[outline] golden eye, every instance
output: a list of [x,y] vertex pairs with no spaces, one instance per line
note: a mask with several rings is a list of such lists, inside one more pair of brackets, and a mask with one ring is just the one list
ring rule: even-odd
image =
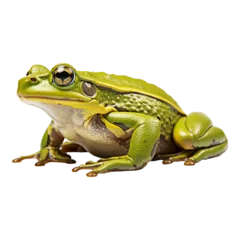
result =
[[61,86],[68,86],[75,82],[75,75],[73,69],[70,68],[65,66],[60,66],[56,68],[53,73],[53,81],[56,85]]
[[93,97],[96,93],[96,90],[93,84],[88,82],[83,82],[82,85],[82,89],[83,93],[87,96]]

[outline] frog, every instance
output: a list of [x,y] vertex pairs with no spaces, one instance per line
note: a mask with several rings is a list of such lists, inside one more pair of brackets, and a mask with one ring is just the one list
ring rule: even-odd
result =
[[96,161],[89,161],[71,170],[75,172],[86,169],[88,177],[95,177],[99,174],[120,171],[129,171],[143,169],[150,161],[161,160],[163,164],[170,164],[174,162],[183,161],[185,166],[192,166],[201,161],[218,156],[225,152],[228,147],[228,140],[223,130],[213,125],[211,119],[202,112],[193,112],[187,115],[173,98],[160,88],[143,80],[129,77],[124,75],[107,74],[102,72],[77,71],[71,64],[61,63],[56,65],[50,70],[42,65],[33,65],[24,77],[18,81],[17,94],[21,101],[41,109],[50,116],[51,122],[42,137],[39,151],[29,155],[19,157],[13,160],[14,164],[25,159],[36,158],[35,166],[43,166],[50,162],[73,164],[77,162],[68,153],[73,152],[88,152],[100,159]]

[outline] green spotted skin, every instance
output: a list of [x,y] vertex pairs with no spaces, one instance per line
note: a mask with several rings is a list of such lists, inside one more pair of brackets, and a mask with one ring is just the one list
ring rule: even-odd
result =
[[[73,169],[73,173],[82,169],[91,169],[87,176],[94,177],[101,173],[135,170],[143,168],[152,160],[163,160],[164,165],[183,160],[185,165],[193,165],[204,159],[212,158],[220,155],[226,151],[228,146],[228,141],[223,130],[214,126],[209,117],[199,111],[187,115],[173,98],[160,88],[143,80],[120,75],[79,71],[69,64],[62,63],[55,66],[50,70],[41,65],[34,65],[23,78],[19,80],[17,93],[21,100],[29,104],[41,108],[53,119],[51,123],[44,134],[39,151],[33,154],[20,157],[13,160],[13,162],[20,162],[25,159],[34,158],[38,160],[35,166],[43,166],[49,162],[58,162],[71,164],[76,162],[66,152],[88,152],[100,158],[97,162],[90,161]],[[71,142],[63,144],[64,138]]]
[[111,106],[115,108],[121,112],[131,112],[142,113],[151,116],[157,117],[161,123],[161,130],[160,134],[165,137],[166,141],[170,139],[172,135],[172,131],[175,124],[182,115],[175,109],[171,106],[154,98],[140,94],[134,93],[120,93],[109,89],[100,88],[96,98],[99,102],[105,106]]

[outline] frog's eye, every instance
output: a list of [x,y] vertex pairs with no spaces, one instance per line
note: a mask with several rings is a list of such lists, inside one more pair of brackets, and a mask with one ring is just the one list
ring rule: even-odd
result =
[[88,82],[83,82],[82,85],[82,89],[83,93],[87,96],[93,97],[96,93],[96,90],[93,84]]
[[54,70],[53,75],[53,81],[56,85],[61,86],[67,86],[71,85],[74,81],[75,79],[75,75],[73,69],[70,68],[65,66],[60,66]]

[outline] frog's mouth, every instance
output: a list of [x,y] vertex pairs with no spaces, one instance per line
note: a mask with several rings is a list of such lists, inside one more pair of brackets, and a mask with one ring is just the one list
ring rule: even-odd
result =
[[54,105],[61,105],[79,109],[83,108],[87,108],[92,100],[91,98],[89,101],[84,101],[80,99],[75,98],[73,99],[57,97],[36,96],[27,96],[17,93],[19,94],[17,94],[21,101],[22,101],[30,105],[37,105],[40,103],[42,103]]
[[37,101],[46,101],[44,100],[49,101],[69,101],[69,102],[73,101],[82,102],[87,102],[80,99],[75,99],[59,98],[48,97],[36,96],[25,96],[21,94],[17,94],[20,99],[24,101],[26,99],[32,101],[30,100]]

